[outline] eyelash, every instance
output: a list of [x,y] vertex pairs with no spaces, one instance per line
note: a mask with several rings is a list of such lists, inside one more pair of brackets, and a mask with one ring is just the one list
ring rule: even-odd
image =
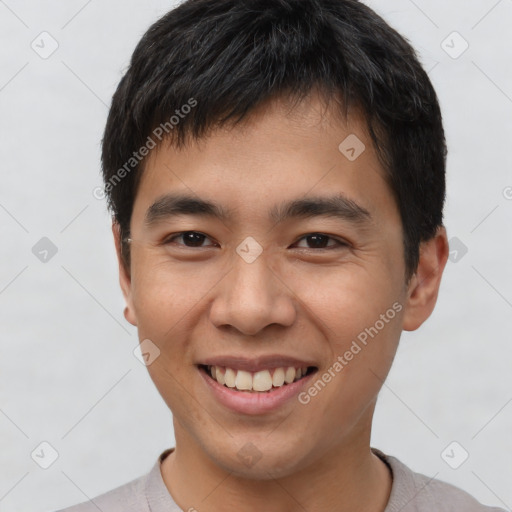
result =
[[[349,247],[348,243],[342,240],[323,233],[314,232],[304,235],[294,243],[297,243],[308,237],[313,236],[327,237],[327,238],[336,242],[336,245],[325,247],[317,248],[301,247],[301,249],[311,250],[316,251],[321,251],[332,250],[338,248]],[[166,238],[162,243],[162,245],[168,245],[174,243],[174,240],[181,237],[186,234],[191,233],[200,235],[209,238],[206,234],[196,231],[185,231],[183,232],[175,233]],[[188,249],[197,249],[195,248],[203,249],[207,247],[213,247],[211,246],[202,247],[204,246],[194,247],[187,246],[183,244],[177,244]]]

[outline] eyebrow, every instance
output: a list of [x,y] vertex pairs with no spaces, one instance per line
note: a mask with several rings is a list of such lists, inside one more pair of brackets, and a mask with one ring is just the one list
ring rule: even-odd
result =
[[[300,218],[331,217],[357,224],[368,224],[373,220],[370,212],[351,199],[341,194],[327,197],[319,196],[297,199],[274,206],[269,213],[269,219],[277,224],[290,219]],[[168,194],[159,198],[147,209],[144,223],[148,228],[163,220],[182,215],[190,215],[199,217],[212,218],[227,222],[234,216],[235,210],[227,209],[218,204],[189,195],[179,194]]]

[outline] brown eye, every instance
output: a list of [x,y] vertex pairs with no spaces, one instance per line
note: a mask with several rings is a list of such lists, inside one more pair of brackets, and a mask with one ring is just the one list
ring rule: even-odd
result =
[[[305,240],[309,247],[304,248],[317,249],[328,249],[336,247],[348,246],[348,244],[340,240],[338,240],[328,235],[319,233],[313,233],[303,236],[299,241]],[[334,242],[328,245],[329,240],[330,241]]]
[[173,235],[164,242],[164,245],[175,243],[175,240],[179,240],[181,238],[184,242],[176,244],[191,248],[198,247],[207,247],[210,245],[203,246],[203,242],[208,239],[207,235],[199,232],[193,231],[185,231],[187,232],[178,233]]

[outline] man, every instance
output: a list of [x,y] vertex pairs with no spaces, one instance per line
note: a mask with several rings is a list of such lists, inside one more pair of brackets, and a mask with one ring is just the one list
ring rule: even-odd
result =
[[371,425],[377,397],[395,356],[402,330],[415,331],[433,312],[449,249],[443,221],[446,145],[436,93],[410,45],[369,8],[355,0],[187,0],[154,24],[142,39],[115,94],[105,132],[102,155],[105,189],[111,209],[126,319],[137,327],[152,380],[173,414],[176,447],[163,452],[149,474],[68,511],[251,511],[290,512],[490,511],[463,490],[413,472],[397,459],[370,446]]

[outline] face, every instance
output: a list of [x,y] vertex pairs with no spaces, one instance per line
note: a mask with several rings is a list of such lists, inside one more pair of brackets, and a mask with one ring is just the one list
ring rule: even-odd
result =
[[327,113],[319,99],[311,98],[291,112],[279,101],[258,109],[242,127],[224,128],[180,150],[165,146],[151,152],[134,203],[131,225],[131,266],[129,272],[121,266],[121,283],[127,302],[127,319],[138,327],[139,337],[161,352],[147,367],[156,386],[173,414],[177,446],[186,445],[228,471],[257,478],[289,475],[338,453],[368,446],[375,400],[391,365],[402,329],[417,321],[411,302],[415,280],[406,286],[401,223],[396,205],[362,120],[355,114],[342,121]]

